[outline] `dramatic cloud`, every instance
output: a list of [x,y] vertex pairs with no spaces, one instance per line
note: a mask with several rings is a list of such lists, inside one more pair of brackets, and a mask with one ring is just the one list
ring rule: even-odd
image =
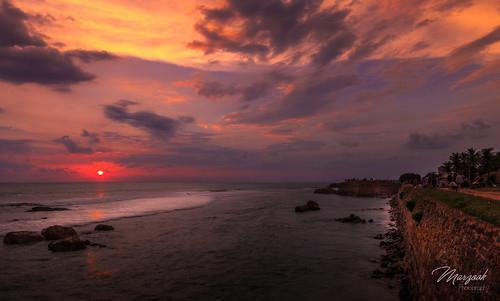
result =
[[23,48],[12,47],[8,48],[0,48],[0,79],[13,83],[19,84],[24,83],[35,83],[49,85],[69,85],[94,79],[93,75],[84,71],[74,64],[71,60],[56,49],[44,47],[25,47]]
[[313,61],[319,64],[326,64],[333,60],[350,48],[356,39],[354,35],[346,24],[345,18],[349,15],[349,10],[342,10],[335,7],[326,8],[322,6],[324,0],[298,0],[292,1],[270,0],[227,0],[224,6],[215,8],[202,8],[203,20],[196,24],[196,29],[203,37],[202,41],[196,40],[189,44],[190,47],[202,50],[207,54],[219,51],[236,53],[249,57],[254,57],[264,60],[286,53],[290,49],[298,50],[293,55],[295,59],[299,58],[303,47],[314,45],[315,51],[311,52]]
[[454,132],[441,134],[429,134],[431,135],[416,133],[410,134],[407,141],[406,146],[413,149],[422,150],[445,149],[450,147],[459,141],[466,139],[478,139],[483,137],[487,134],[486,132],[491,126],[483,121],[479,120],[470,123],[465,123],[461,125],[460,129]]
[[9,82],[17,84],[30,83],[35,83],[43,85],[51,85],[58,88],[61,91],[68,91],[67,86],[78,83],[93,80],[95,76],[84,71],[71,60],[74,56],[85,62],[115,58],[111,54],[104,52],[77,50],[71,51],[64,53],[55,48],[48,47],[41,35],[32,31],[28,25],[31,17],[19,9],[15,7],[8,1],[0,1],[0,79]]
[[446,67],[450,70],[454,71],[458,69],[467,64],[472,63],[475,56],[484,50],[491,45],[495,43],[500,42],[500,25],[492,31],[480,38],[466,44],[454,50],[449,56],[445,62]]
[[100,61],[117,59],[118,57],[117,56],[106,51],[96,51],[77,49],[79,50],[72,50],[64,52],[65,55],[71,58],[76,58],[80,60],[85,63],[90,63],[96,61]]
[[128,112],[128,106],[138,103],[131,101],[123,100],[115,104],[104,106],[104,115],[111,120],[122,123],[128,124],[132,126],[146,131],[156,138],[163,139],[167,139],[174,136],[179,126],[179,121],[166,116],[159,115],[153,112],[146,111],[132,112]]
[[259,123],[271,123],[283,120],[305,117],[313,115],[331,104],[335,97],[335,93],[345,88],[358,84],[360,80],[358,76],[352,75],[325,76],[316,74],[316,75],[307,76],[303,81],[297,83],[293,89],[281,99],[268,105],[261,106],[255,109],[232,113],[225,116],[225,122],[237,124],[240,123],[244,124]]
[[212,81],[204,82],[200,81],[195,84],[195,87],[197,91],[198,95],[205,96],[203,97],[214,99],[234,95],[238,93],[238,89],[236,85],[232,84],[224,85],[223,83],[216,81]]
[[88,147],[81,146],[79,145],[68,136],[64,136],[60,138],[55,140],[56,143],[59,143],[64,145],[69,153],[74,154],[91,154],[94,152],[92,148]]
[[6,47],[17,46],[21,47],[28,46],[44,46],[46,45],[42,38],[38,34],[34,34],[28,27],[25,22],[30,17],[19,9],[15,7],[8,1],[0,1],[0,47]]
[[196,80],[193,85],[198,95],[200,95],[210,99],[216,99],[231,96],[237,96],[242,101],[251,101],[262,98],[267,95],[280,84],[292,82],[295,78],[295,77],[280,71],[274,71],[269,73],[256,75],[262,79],[249,84],[231,83],[225,83],[218,81],[208,81]]

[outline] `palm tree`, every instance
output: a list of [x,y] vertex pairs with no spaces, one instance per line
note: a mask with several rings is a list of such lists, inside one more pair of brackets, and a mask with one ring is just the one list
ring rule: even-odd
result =
[[487,174],[487,181],[489,184],[490,176],[490,172],[494,171],[495,166],[494,165],[495,153],[494,155],[493,148],[485,148],[481,150],[480,155],[480,170],[482,173],[486,172]]
[[463,174],[464,170],[463,169],[463,162],[460,153],[451,153],[453,154],[449,157],[449,161],[451,162],[452,167],[452,171],[453,171],[458,174]]
[[477,169],[478,163],[479,165],[480,155],[478,151],[477,153],[477,150],[473,148],[468,148],[464,154],[465,163],[468,173],[468,181],[470,186],[472,178],[473,173],[475,173]]
[[451,161],[448,161],[444,162],[441,166],[443,169],[445,171],[448,173],[451,173],[453,170],[453,163]]

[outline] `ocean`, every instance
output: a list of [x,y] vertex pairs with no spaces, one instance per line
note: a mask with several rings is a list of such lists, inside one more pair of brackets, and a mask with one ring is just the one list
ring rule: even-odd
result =
[[[389,206],[386,199],[313,194],[313,188],[322,184],[152,183],[58,183],[52,184],[0,184],[0,236],[9,231],[36,230],[55,224],[75,226],[84,238],[106,244],[107,248],[89,248],[83,251],[53,255],[42,243],[26,246],[2,246],[0,260],[3,272],[0,276],[0,290],[8,300],[38,299],[43,300],[73,299],[78,300],[298,300],[397,300],[398,289],[387,280],[371,278],[371,273],[379,267],[379,257],[384,253],[374,236],[390,229]],[[373,219],[374,223],[358,224],[343,224],[333,219],[355,213],[366,220]],[[316,200],[321,207],[320,211],[295,213],[293,208],[309,200]],[[104,222],[115,226],[115,231],[102,234],[87,232],[97,222]],[[27,212],[31,207],[38,205],[67,208],[67,211]],[[52,277],[61,274],[65,277]]]

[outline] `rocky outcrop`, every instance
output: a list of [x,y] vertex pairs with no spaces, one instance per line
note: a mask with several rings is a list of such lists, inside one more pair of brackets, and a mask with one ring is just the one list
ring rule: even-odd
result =
[[364,223],[362,224],[366,223],[366,220],[361,218],[358,216],[354,214],[350,214],[348,217],[340,218],[336,218],[335,221],[338,221],[344,223],[351,223],[353,224]]
[[29,211],[28,209],[27,212],[39,212],[56,211],[66,211],[71,209],[65,208],[50,207],[44,206],[34,206],[36,207],[32,207]]
[[66,227],[58,225],[54,225],[49,227],[42,230],[42,234],[45,239],[48,240],[53,240],[64,239],[69,237],[78,236],[75,230],[74,229],[70,227]]
[[96,225],[96,226],[94,230],[97,231],[110,231],[114,230],[114,227],[110,225],[103,224],[100,224]]
[[335,193],[341,195],[353,196],[362,197],[390,197],[398,191],[400,185],[398,181],[382,180],[347,180],[347,181],[332,184],[327,187],[316,189],[314,193],[326,194],[330,194]]
[[320,210],[319,204],[317,202],[313,201],[308,201],[305,205],[297,206],[295,208],[295,212],[299,212],[315,211]]
[[19,231],[15,232],[10,232],[5,235],[4,240],[4,244],[21,244],[32,243],[42,241],[44,240],[44,238],[39,232],[29,231]]
[[77,236],[73,236],[71,237],[49,243],[48,248],[50,251],[57,252],[62,252],[75,251],[82,250],[86,248],[86,244],[85,241],[79,240],[81,239]]

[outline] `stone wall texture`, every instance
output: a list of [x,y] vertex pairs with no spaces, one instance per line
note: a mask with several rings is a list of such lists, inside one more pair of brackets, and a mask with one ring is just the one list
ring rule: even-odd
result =
[[[458,209],[452,208],[436,200],[428,199],[418,201],[412,213],[423,212],[420,222],[413,220],[412,214],[406,206],[406,202],[412,192],[402,197],[398,194],[399,225],[404,236],[405,246],[405,268],[410,280],[409,288],[412,293],[412,300],[500,300],[499,270],[500,266],[500,228],[464,213]],[[464,290],[459,286],[460,282],[454,285],[444,280],[438,283],[437,279],[442,272],[431,274],[434,269],[443,266],[449,266],[457,270],[458,274],[483,274],[488,269],[486,281],[471,281],[467,287],[486,287],[485,290],[479,291]]]

